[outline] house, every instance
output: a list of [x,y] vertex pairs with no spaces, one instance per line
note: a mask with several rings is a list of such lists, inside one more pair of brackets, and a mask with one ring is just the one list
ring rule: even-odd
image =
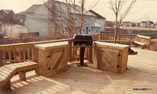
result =
[[13,23],[16,24],[25,25],[26,19],[26,11],[24,11],[13,15]]
[[148,28],[155,28],[155,25],[153,21],[147,21],[148,25]]
[[155,28],[157,28],[157,21],[155,24]]
[[[81,21],[81,15],[80,13],[81,7],[77,5],[76,6],[77,12],[76,10],[74,14],[74,9],[71,9],[71,13],[69,15],[71,15],[72,19],[67,21],[68,15],[66,15],[68,12],[67,7],[66,9],[67,5],[66,3],[57,1],[49,0],[49,1],[44,4],[40,5],[34,5],[27,9],[26,14],[26,18],[28,30],[28,32],[39,32],[40,36],[46,35],[55,31],[64,30],[62,31],[67,31],[69,30],[69,26],[71,25],[75,26],[72,28],[75,28],[76,34],[79,34],[80,25]],[[102,31],[104,31],[105,18],[100,15],[92,10],[88,11],[84,9],[84,13],[86,13],[84,16],[83,25],[82,29],[81,34],[100,33]],[[53,13],[49,11],[46,5],[50,5],[50,3],[53,9]],[[60,13],[64,14],[61,17],[60,15],[59,17]],[[67,4],[72,7],[74,5]],[[70,33],[66,32],[64,33],[68,34]],[[72,21],[71,23],[69,22]],[[51,3],[49,2],[51,1]],[[51,13],[51,17],[50,15]]]
[[[91,27],[91,30],[92,32],[89,32],[89,33],[100,33],[100,32],[104,32],[105,31],[105,20],[107,19],[94,11],[92,10],[89,10],[89,12],[90,12],[95,15],[96,17],[95,17],[95,22],[94,22],[94,25],[89,26]],[[94,30],[95,32],[93,32]],[[90,29],[89,29],[90,30]],[[95,30],[94,29],[95,29]]]
[[136,26],[136,27],[140,27],[140,22],[135,22]]
[[45,5],[40,4],[36,4],[34,5],[33,5],[29,8],[26,10],[26,20],[28,33],[31,33],[29,32],[33,33],[40,32],[40,35],[44,35],[49,34],[45,32],[48,32],[48,11],[46,7],[45,6]]
[[5,23],[13,23],[13,18],[14,12],[11,10],[7,10],[3,9],[1,10],[0,11],[0,22]]
[[147,28],[148,26],[148,25],[147,21],[141,21],[140,26],[140,27]]
[[115,24],[111,21],[105,21],[105,27],[110,27],[111,29],[114,25]]
[[140,27],[147,28],[155,28],[155,25],[153,21],[141,21],[140,26]]
[[123,21],[121,26],[126,27],[135,27],[136,25],[136,23],[128,21],[124,21],[124,23]]

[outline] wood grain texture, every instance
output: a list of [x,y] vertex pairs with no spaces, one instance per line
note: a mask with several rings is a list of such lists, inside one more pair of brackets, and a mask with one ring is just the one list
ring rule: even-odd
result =
[[114,50],[110,51],[107,49],[108,50],[103,49],[102,52],[102,60],[100,64],[100,69],[107,70],[115,72],[117,72],[117,68],[118,58],[119,51],[116,50],[115,52]]
[[[67,50],[69,50],[67,42],[57,42],[59,43],[44,44],[42,45],[42,44],[35,46],[37,50],[38,48],[38,57],[37,57],[39,61],[39,74],[47,77],[52,76],[57,73],[59,73],[65,71],[67,69],[67,65],[68,55],[69,55]],[[63,45],[63,47],[61,43],[65,43]],[[44,46],[44,50],[43,48]],[[59,45],[61,46],[58,46]],[[41,48],[42,47],[42,50]]]
[[20,78],[23,80],[25,80],[25,71],[38,68],[38,64],[34,62],[24,62],[22,63],[17,63],[13,64],[5,65],[1,67],[0,68],[0,86],[2,87],[6,87],[6,86],[8,82],[9,80],[10,82],[10,80],[16,73],[20,72]]
[[93,54],[93,61],[94,59],[93,63],[95,67],[102,70],[106,70],[116,72],[121,73],[125,72],[127,68],[128,52],[129,46],[125,45],[117,44],[107,43],[99,42],[95,42],[95,46],[93,47],[95,47],[93,51],[96,51]]
[[[132,55],[129,56],[128,61],[128,66],[129,70],[122,74],[114,73],[112,72],[95,69],[92,64],[87,64],[90,66],[83,68],[77,67],[75,63],[79,63],[77,62],[68,63],[68,70],[62,73],[54,75],[55,76],[49,77],[45,77],[38,75],[37,75],[32,71],[27,73],[27,81],[20,81],[18,76],[14,76],[12,79],[12,87],[11,85],[12,90],[11,91],[1,92],[0,90],[0,94],[156,94],[157,92],[157,84],[156,86],[157,78],[157,62],[156,64],[157,53],[153,51],[145,50],[137,48],[133,48],[139,52],[136,56]],[[154,90],[144,91],[136,91],[132,89],[134,88],[151,88]],[[84,61],[87,63],[89,62]],[[143,57],[148,57],[146,58]]]
[[3,66],[3,62],[2,55],[3,57],[2,53],[4,52],[0,51],[0,66]]

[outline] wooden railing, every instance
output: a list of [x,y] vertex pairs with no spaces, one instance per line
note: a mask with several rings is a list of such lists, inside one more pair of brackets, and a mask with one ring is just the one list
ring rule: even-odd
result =
[[[35,61],[37,60],[36,55],[37,54],[35,48],[34,50],[34,45],[36,44],[51,43],[55,42],[68,41],[69,43],[69,54],[68,52],[69,56],[68,58],[70,61],[74,60],[78,60],[79,58],[79,51],[78,49],[80,48],[75,48],[73,45],[73,40],[71,39],[61,39],[63,40],[58,40],[42,41],[36,42],[22,43],[12,44],[4,45],[0,45],[0,66],[8,64],[21,62],[26,61]],[[114,34],[90,34],[93,38],[94,41],[106,41],[113,42],[114,40]],[[118,39],[119,43],[124,43],[123,41],[127,42],[128,41],[129,43],[135,40],[135,39],[137,35],[123,34],[118,34]],[[85,52],[85,57],[87,60],[91,60],[92,58],[92,52],[91,48],[87,48]]]
[[[88,34],[91,35],[94,41],[96,40],[99,41],[109,42],[113,43],[114,41],[114,34],[103,33],[99,34]],[[117,37],[117,42],[121,44],[129,44],[130,45],[135,39],[137,35],[133,34],[118,34]]]
[[[6,65],[7,64],[16,63],[28,61],[34,61],[38,63],[38,58],[36,57],[38,53],[37,49],[34,48],[34,45],[37,44],[51,43],[64,41],[68,41],[69,43],[68,60],[70,61],[74,60],[78,60],[79,58],[79,48],[75,48],[73,45],[73,40],[71,39],[64,39],[60,40],[56,40],[44,41],[36,42],[22,43],[12,44],[4,45],[0,45],[0,66]],[[91,60],[91,50],[90,48],[86,48],[85,53],[85,59],[90,60]]]
[[[34,48],[34,45],[37,44],[50,43],[64,41],[70,41],[73,39],[64,39],[62,40],[58,40],[44,41],[36,42],[22,43],[12,44],[4,45],[0,45],[0,66],[8,64],[21,62],[28,61],[34,61],[36,60],[35,57],[36,52]],[[71,51],[70,52],[71,54]]]

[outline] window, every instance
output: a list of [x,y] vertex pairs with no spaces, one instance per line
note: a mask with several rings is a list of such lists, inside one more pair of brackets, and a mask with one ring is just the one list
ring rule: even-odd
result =
[[65,30],[68,31],[68,27],[65,27]]
[[96,30],[96,32],[99,32],[99,30]]
[[91,28],[92,30],[93,32],[93,28]]

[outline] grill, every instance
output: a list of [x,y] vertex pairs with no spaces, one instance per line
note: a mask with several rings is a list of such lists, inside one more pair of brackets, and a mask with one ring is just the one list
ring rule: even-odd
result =
[[73,37],[74,43],[75,48],[76,47],[80,47],[80,64],[76,64],[78,65],[78,67],[86,66],[88,65],[84,64],[84,52],[86,47],[92,47],[92,43],[93,41],[92,36],[88,35],[76,35]]

